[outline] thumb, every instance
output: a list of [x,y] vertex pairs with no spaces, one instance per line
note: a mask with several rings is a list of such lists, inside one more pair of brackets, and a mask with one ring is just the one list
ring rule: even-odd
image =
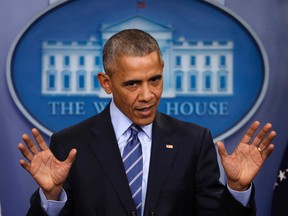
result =
[[227,151],[226,150],[223,142],[219,141],[215,144],[217,144],[219,155],[221,158],[221,160],[228,155]]
[[73,163],[76,157],[77,151],[77,150],[73,148],[70,152],[66,160],[65,159],[65,163]]

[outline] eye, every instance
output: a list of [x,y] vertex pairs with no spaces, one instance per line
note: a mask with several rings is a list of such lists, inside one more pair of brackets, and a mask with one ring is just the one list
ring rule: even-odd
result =
[[137,85],[137,81],[129,81],[124,84],[129,87],[133,87]]
[[135,80],[129,80],[123,83],[123,87],[125,87],[131,90],[135,90],[138,86],[140,82],[141,81]]
[[152,83],[158,83],[162,78],[162,76],[161,75],[157,75],[157,76],[151,78],[150,81]]

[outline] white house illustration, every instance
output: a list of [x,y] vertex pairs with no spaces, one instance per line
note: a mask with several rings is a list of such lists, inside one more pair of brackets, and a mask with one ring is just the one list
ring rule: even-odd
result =
[[122,21],[110,24],[102,24],[100,31],[100,39],[92,35],[87,41],[42,41],[42,94],[54,96],[77,95],[95,95],[99,97],[109,97],[100,86],[97,79],[98,72],[103,71],[102,64],[102,47],[109,38],[114,34],[124,29],[135,28],[139,28],[149,33],[158,41],[163,57],[165,64],[163,75],[164,80],[163,97],[167,97],[171,98],[179,96],[220,96],[233,94],[233,41],[192,41],[186,40],[183,36],[177,39],[173,38],[173,27],[157,23],[142,16],[137,15]]

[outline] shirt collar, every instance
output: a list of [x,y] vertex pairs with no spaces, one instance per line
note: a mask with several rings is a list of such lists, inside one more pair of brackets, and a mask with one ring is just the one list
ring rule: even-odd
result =
[[[118,141],[120,137],[122,135],[123,135],[133,122],[118,109],[115,104],[113,98],[110,104],[110,112],[112,124],[115,132],[116,138]],[[142,129],[151,141],[152,129],[152,124],[154,123],[151,123],[151,124],[143,126],[141,126]]]

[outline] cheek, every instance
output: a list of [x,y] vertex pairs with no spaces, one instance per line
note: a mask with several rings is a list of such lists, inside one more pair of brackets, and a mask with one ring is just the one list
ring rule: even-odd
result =
[[157,99],[161,99],[160,98],[162,94],[162,87],[160,88],[158,88],[154,90],[154,94]]
[[135,101],[135,97],[134,95],[130,93],[131,94],[125,95],[120,96],[121,103],[123,108],[127,110],[132,110],[136,100]]

